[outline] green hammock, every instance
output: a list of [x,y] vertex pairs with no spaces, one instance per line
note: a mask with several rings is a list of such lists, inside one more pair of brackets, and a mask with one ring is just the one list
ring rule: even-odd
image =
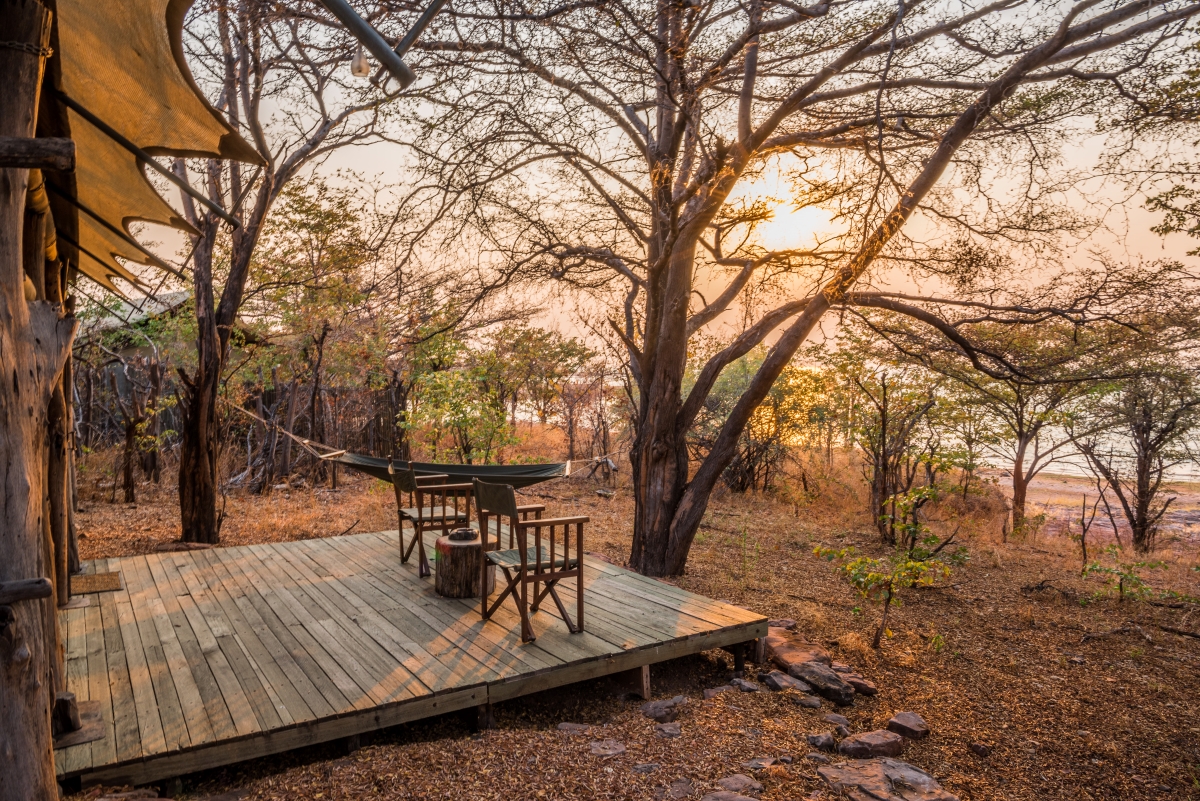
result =
[[[417,475],[446,474],[452,482],[466,482],[476,478],[489,483],[506,484],[517,488],[526,487],[556,478],[564,477],[570,474],[570,462],[562,463],[518,465],[482,465],[448,464],[413,462],[412,467]],[[345,452],[322,455],[323,460],[336,462],[390,483],[387,459]]]

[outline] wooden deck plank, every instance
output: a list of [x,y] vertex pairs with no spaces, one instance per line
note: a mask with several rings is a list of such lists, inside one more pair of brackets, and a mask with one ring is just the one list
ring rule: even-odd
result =
[[[90,700],[90,686],[87,662],[87,629],[85,623],[85,609],[70,609],[61,614],[65,627],[64,635],[66,643],[67,688],[76,695],[77,700]],[[81,771],[92,765],[90,742],[54,752],[56,772],[60,775]]]
[[[638,600],[610,595],[602,585],[599,595],[616,600],[615,609],[609,609],[606,604],[593,604],[590,612],[585,604],[585,630],[622,650],[627,650],[647,645],[664,637],[679,636],[674,627],[667,627],[659,618],[663,610],[657,606],[650,607]],[[547,599],[541,610],[533,615],[534,628],[540,642],[546,635],[554,639],[556,649],[571,649],[578,645],[578,637],[572,637],[559,617],[552,600]],[[575,602],[574,587],[574,578],[558,586],[560,594],[567,593],[563,603],[571,613]],[[585,601],[598,574],[587,569],[585,559]],[[512,608],[514,625],[518,625],[515,605],[506,602],[500,609]],[[574,661],[568,653],[563,661]],[[546,626],[556,620],[561,629],[553,625]],[[587,658],[587,654],[578,655],[574,658]],[[630,616],[637,616],[637,621],[630,620]],[[568,636],[560,639],[559,634]]]
[[245,583],[244,588],[262,616],[282,643],[287,644],[291,654],[336,713],[369,707],[373,704],[365,692],[343,668],[338,661],[322,644],[324,637],[323,631],[319,634],[320,640],[313,637],[292,610],[293,602],[275,591],[276,582],[264,582],[258,575],[263,566],[258,557],[246,548],[216,550],[212,555],[240,576]]
[[108,666],[110,695],[112,700],[115,760],[122,761],[139,758],[142,754],[141,740],[129,669],[127,661],[125,644],[115,597],[117,592],[92,593],[92,604],[99,604],[104,635],[104,647]]
[[365,706],[378,705],[386,702],[390,693],[398,689],[396,679],[389,681],[386,690],[379,685],[388,678],[388,672],[379,665],[378,646],[366,644],[356,638],[357,628],[351,621],[339,620],[335,622],[331,613],[310,593],[311,587],[303,586],[281,566],[271,548],[251,545],[246,547],[260,559],[261,575],[276,583],[272,591],[296,618],[300,627],[312,638],[318,639],[352,679]]
[[[514,604],[506,600],[493,614],[487,623],[481,626],[479,630],[490,633],[494,631],[511,632],[506,639],[507,646],[524,652],[541,653],[554,662],[567,663],[593,658],[609,653],[612,649],[625,650],[650,641],[640,639],[640,632],[625,630],[612,630],[608,627],[601,625],[577,635],[571,635],[557,612],[534,615],[534,626],[538,639],[532,643],[521,643],[519,636],[519,617]],[[497,573],[497,594],[503,581],[503,573]],[[478,616],[479,600],[469,602]],[[432,580],[424,580],[424,585],[430,587],[428,592],[432,593]]]
[[164,732],[146,653],[134,614],[127,583],[125,592],[119,593],[115,599],[117,612],[122,635],[132,688],[134,710],[137,719],[141,748],[144,754],[158,754],[167,750]]
[[301,721],[313,717],[322,717],[351,707],[350,703],[306,650],[300,646],[292,634],[238,567],[222,558],[228,549],[220,549],[205,554],[205,558],[221,575],[232,597],[261,642],[265,646],[301,697],[302,705],[288,707],[294,720]]
[[[179,646],[186,659],[185,667],[197,688],[212,728],[212,737],[219,740],[252,732],[255,727],[245,725],[245,717],[251,717],[247,706],[237,704],[245,701],[232,693],[228,701],[223,691],[222,680],[218,678],[224,661],[210,636],[206,624],[196,609],[194,601],[178,578],[168,575],[164,555],[147,555],[146,566],[159,594],[159,600],[169,620]],[[198,622],[193,628],[193,619]],[[177,687],[180,679],[176,675]]]
[[115,761],[116,755],[114,718],[104,630],[100,605],[93,600],[85,611],[85,623],[87,630],[87,659],[89,675],[89,700],[99,702],[101,715],[104,722],[104,737],[91,743],[92,764],[105,764]]
[[294,577],[318,606],[330,615],[330,623],[349,638],[353,652],[379,679],[378,686],[387,702],[420,696],[433,692],[435,686],[442,687],[447,669],[374,611],[335,577],[314,572],[313,567],[326,572],[307,558],[298,543],[294,548],[275,552],[282,570]]
[[471,686],[500,678],[500,674],[489,665],[484,653],[471,643],[454,644],[444,637],[440,629],[429,625],[392,602],[389,598],[341,564],[340,554],[319,540],[310,540],[298,544],[295,554],[307,558],[313,570],[322,570],[335,580],[331,585],[358,613],[358,624],[382,644],[400,658],[400,648],[409,655],[400,662],[432,692],[441,692],[451,688]]
[[446,603],[447,599],[429,595],[431,582],[417,578],[415,569],[410,570],[387,552],[379,553],[368,546],[363,550],[357,550],[347,537],[329,539],[330,553],[359,571],[359,578],[381,596],[392,598],[382,613],[398,623],[414,618],[430,629],[439,632],[452,659],[456,649],[467,649],[477,661],[491,668],[494,680],[515,672],[548,668],[562,661],[541,655],[522,652],[514,647],[520,641],[511,639],[507,642],[482,635],[481,626],[472,626],[478,619],[478,612],[473,615]]
[[[271,698],[283,725],[310,720],[315,716],[303,693],[316,693],[316,690],[279,644],[273,633],[267,628],[245,598],[241,588],[228,579],[228,571],[217,561],[209,560],[207,552],[199,551],[194,553],[197,562],[206,568],[210,585],[219,584],[222,591],[214,595],[233,627],[240,646],[245,648],[256,674]],[[301,690],[296,687],[297,678],[302,684]],[[287,669],[280,663],[289,663]]]
[[397,564],[376,551],[379,539],[332,538],[339,541],[336,547],[347,549],[348,554],[358,553],[359,566],[373,565],[370,576],[376,581],[387,582],[400,599],[412,599],[403,601],[414,614],[424,614],[431,620],[441,620],[443,625],[451,627],[459,637],[470,638],[473,634],[502,662],[509,662],[503,656],[510,653],[514,660],[527,664],[531,670],[547,669],[564,663],[563,658],[538,647],[522,646],[516,624],[515,611],[512,618],[513,625],[487,625],[480,619],[479,602],[475,599],[441,599],[433,592],[431,579],[419,579],[414,568]]
[[[139,585],[138,599],[134,605],[135,615],[151,622],[161,647],[162,659],[168,669],[187,732],[188,745],[193,746],[212,741],[215,735],[209,712],[189,660],[197,662],[197,673],[208,668],[198,648],[191,654],[186,653],[176,630],[176,622],[169,614],[145,557],[136,557],[126,563],[130,572],[136,574]],[[178,606],[168,587],[162,589],[174,607]],[[182,627],[188,626],[185,618],[178,614],[178,624]],[[221,730],[233,732],[232,724],[229,720]],[[172,744],[172,737],[167,737],[169,750]],[[164,717],[164,731],[167,731],[167,721]]]
[[193,603],[186,613],[194,630],[205,645],[205,653],[240,735],[280,727],[283,722],[270,697],[235,637],[235,629],[211,591],[205,576],[207,569],[197,566],[194,551],[163,555],[162,563],[173,582],[181,581]]
[[[69,680],[81,688],[80,697],[108,692],[114,747],[111,754],[93,744],[55,753],[59,775],[81,775],[86,785],[98,782],[140,784],[490,702],[496,702],[763,636],[766,618],[585,558],[586,632],[571,635],[551,602],[533,617],[538,640],[521,644],[516,607],[504,603],[487,623],[481,620],[477,599],[446,599],[435,594],[432,580],[416,577],[416,564],[399,564],[394,531],[315,540],[124,558],[100,565],[124,571],[127,590],[99,600],[97,608],[63,612]],[[216,733],[202,692],[220,696],[232,733]],[[568,610],[575,604],[572,580],[559,587]]]

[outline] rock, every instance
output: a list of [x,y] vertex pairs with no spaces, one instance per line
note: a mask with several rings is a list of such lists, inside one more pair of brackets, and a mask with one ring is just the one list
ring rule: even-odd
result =
[[829,713],[822,717],[824,721],[836,726],[850,726],[850,721],[845,716],[835,713]]
[[854,689],[838,674],[826,665],[815,661],[809,661],[789,666],[788,672],[792,677],[802,680],[812,688],[815,693],[841,706],[847,706],[853,704]]
[[758,692],[759,688],[756,683],[740,678],[735,678],[731,680],[730,684],[742,692]]
[[843,740],[838,744],[838,752],[851,758],[862,759],[872,757],[891,757],[898,756],[903,748],[903,738],[896,733],[884,730],[857,734]]
[[776,764],[777,760],[773,757],[758,757],[742,763],[742,767],[752,770],[761,770]]
[[851,736],[851,732],[849,728],[845,726],[840,725],[834,728],[834,734],[839,738],[846,738]]
[[655,724],[654,728],[656,736],[662,738],[673,738],[681,736],[681,724],[677,722],[668,722]]
[[804,693],[808,693],[811,691],[807,684],[784,673],[778,670],[773,670],[765,675],[765,678],[762,679],[766,686],[775,691],[789,690],[797,690]]
[[600,741],[594,741],[590,743],[591,754],[595,756],[606,757],[611,757],[625,753],[626,747],[621,743],[615,740],[607,739]]
[[661,723],[674,721],[678,714],[679,707],[684,706],[688,700],[685,696],[679,695],[672,698],[647,702],[640,707],[642,713],[647,717]]
[[768,628],[778,628],[787,631],[794,630],[797,625],[794,619],[783,618],[785,619],[774,619],[768,620]]
[[888,721],[886,728],[890,731],[915,740],[923,739],[929,736],[930,731],[925,721],[917,714],[910,712],[899,712]]
[[614,497],[616,493],[611,489],[603,488],[595,491],[596,495],[606,499],[610,499]]
[[570,734],[580,734],[588,732],[591,728],[589,725],[570,722],[563,722],[557,725],[558,730],[566,732]]
[[976,742],[973,742],[968,745],[969,750],[977,756],[985,759],[991,755],[991,748],[985,744]]
[[801,664],[807,662],[816,662],[826,665],[831,663],[832,659],[828,652],[818,645],[810,643],[791,633],[784,627],[768,628],[768,634],[765,640],[765,651],[768,659],[782,670],[796,676],[788,669],[794,664]]
[[635,773],[644,774],[648,774],[653,772],[661,767],[660,763],[642,763],[634,766],[632,769]]
[[705,700],[709,700],[726,691],[733,689],[729,684],[717,687],[703,690],[703,696]]
[[836,748],[836,742],[831,732],[824,732],[826,733],[812,734],[806,736],[807,741],[810,746],[819,750],[833,752]]
[[1071,664],[1077,665],[1081,665],[1085,664],[1086,659],[1082,656],[1077,655],[1069,658],[1068,661]]
[[838,662],[833,662],[829,665],[835,672],[842,673],[850,673],[854,671],[851,666],[847,664]]
[[734,775],[721,779],[716,782],[722,789],[733,792],[761,792],[763,789],[763,784],[744,774],[734,774]]
[[703,796],[701,801],[754,801],[752,797],[745,796],[735,792],[725,791],[716,791]]
[[857,693],[868,696],[873,696],[878,693],[878,689],[875,684],[855,672],[840,674],[843,680],[853,688]]
[[805,759],[822,764],[827,764],[831,762],[830,758],[824,754],[817,752],[811,752],[805,755]]
[[683,778],[673,781],[668,787],[660,788],[655,793],[655,798],[679,800],[691,797],[696,791],[694,786],[690,779]]
[[822,703],[820,698],[810,695],[806,695],[804,696],[789,696],[794,703],[807,708],[816,709],[821,708]]
[[789,765],[793,763],[793,758],[789,755],[782,755],[778,758],[780,763]]
[[957,797],[945,791],[933,777],[916,767],[898,760],[884,758],[842,763],[818,768],[817,772],[833,791],[853,801],[958,801]]

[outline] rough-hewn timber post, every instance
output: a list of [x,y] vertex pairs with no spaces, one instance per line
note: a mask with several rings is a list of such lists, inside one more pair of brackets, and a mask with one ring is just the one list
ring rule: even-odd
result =
[[[43,450],[51,391],[57,382],[74,333],[74,321],[60,321],[57,309],[47,302],[25,300],[22,240],[28,169],[0,168],[0,396],[0,555],[0,582],[49,577],[53,568],[43,557]],[[51,735],[51,667],[48,655],[53,647],[54,630],[45,623],[56,607],[54,598],[24,598],[0,608],[0,801],[57,799]],[[0,19],[5,19],[3,39],[29,47],[0,47],[0,73],[6,81],[0,93],[0,136],[27,138],[34,136],[37,100],[44,60],[38,53],[49,45],[50,13],[36,0],[0,0]],[[35,245],[41,253],[45,242],[38,240]]]

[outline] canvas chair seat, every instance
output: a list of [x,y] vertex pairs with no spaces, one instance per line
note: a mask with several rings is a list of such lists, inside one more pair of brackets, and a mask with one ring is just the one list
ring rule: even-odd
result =
[[[498,566],[510,568],[519,568],[521,564],[521,553],[519,549],[510,549],[510,550],[488,551],[487,556],[488,561]],[[551,564],[549,550],[545,547],[541,547],[541,564],[543,568],[574,568],[578,563],[578,556],[574,554],[570,556],[568,563],[560,553],[556,554],[553,564]],[[538,553],[534,547],[527,547],[526,552],[526,558],[527,568],[531,570],[536,569]]]
[[448,521],[467,523],[470,516],[465,510],[456,510],[452,507],[437,506],[420,509],[416,507],[400,508],[400,514],[403,519],[413,522],[420,520],[441,522]]

